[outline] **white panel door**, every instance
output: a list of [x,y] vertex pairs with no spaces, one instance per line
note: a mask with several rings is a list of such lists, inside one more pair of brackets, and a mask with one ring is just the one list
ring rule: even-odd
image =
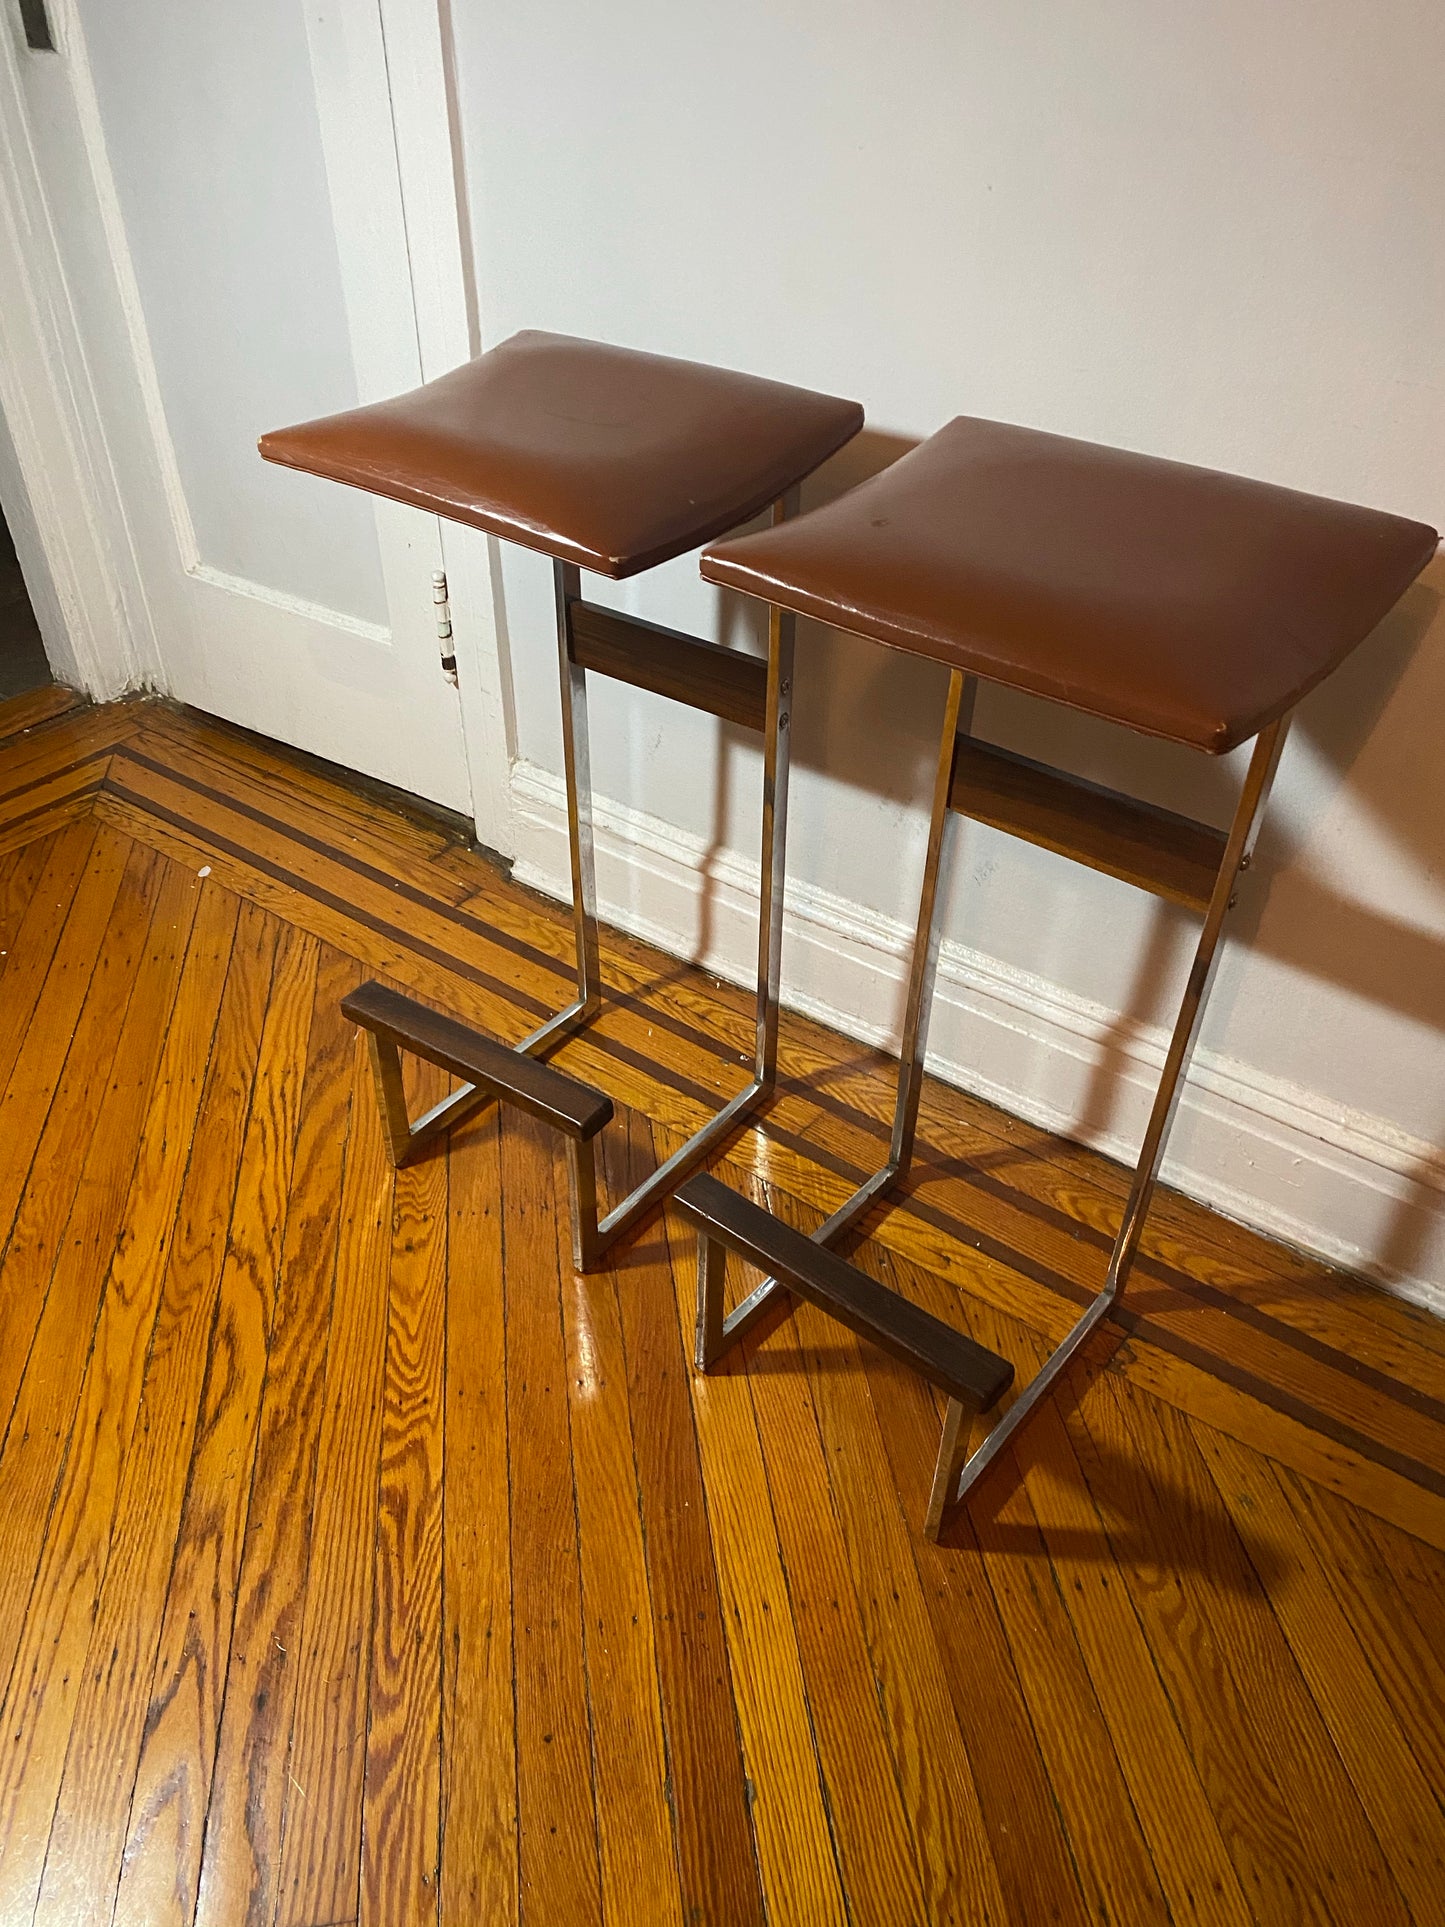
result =
[[254,442],[265,428],[401,391],[442,370],[423,365],[379,0],[163,0],[50,0],[58,51],[20,57],[35,146],[126,513],[162,688],[186,702],[469,814],[471,796],[459,693],[442,671],[432,598],[432,571],[444,564],[437,519],[261,463]]

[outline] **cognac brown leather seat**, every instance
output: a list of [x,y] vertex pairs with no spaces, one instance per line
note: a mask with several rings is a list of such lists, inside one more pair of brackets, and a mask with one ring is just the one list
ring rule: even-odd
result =
[[741,373],[540,331],[525,331],[478,358],[406,395],[264,435],[258,446],[266,459],[405,502],[616,579],[630,576],[700,544],[756,515],[859,431],[864,411],[855,403]]
[[876,477],[820,510],[760,533],[716,544],[701,559],[705,578],[859,634],[1214,754],[1228,750],[1289,709],[1371,631],[1431,558],[1437,532],[1403,518],[1233,476],[1000,423],[960,417]]

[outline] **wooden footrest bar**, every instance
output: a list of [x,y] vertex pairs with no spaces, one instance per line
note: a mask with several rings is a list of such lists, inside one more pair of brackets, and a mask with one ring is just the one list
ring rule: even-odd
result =
[[695,1363],[704,1372],[735,1342],[750,1319],[723,1317],[724,1250],[768,1271],[779,1286],[809,1300],[842,1324],[874,1342],[940,1388],[949,1401],[925,1524],[927,1536],[936,1538],[957,1486],[969,1443],[970,1421],[994,1406],[1013,1380],[1013,1366],[710,1176],[700,1174],[678,1188],[674,1203],[699,1232],[698,1302]]
[[[566,1142],[575,1263],[582,1269],[591,1268],[600,1250],[593,1140],[613,1116],[613,1104],[605,1094],[418,1002],[372,981],[343,999],[341,1010],[368,1033],[378,1101],[394,1164],[403,1165],[428,1142],[491,1099],[511,1104],[563,1133]],[[399,1054],[402,1048],[469,1081],[414,1123],[408,1118]]]
[[[372,980],[344,999],[341,1011],[373,1036],[467,1079],[479,1102],[494,1097],[525,1111],[573,1139],[590,1140],[613,1116],[613,1103],[604,1093],[491,1039],[459,1020],[443,1015]],[[421,1125],[407,1125],[403,1144],[414,1151]],[[383,1113],[390,1114],[387,1092],[381,1091]]]

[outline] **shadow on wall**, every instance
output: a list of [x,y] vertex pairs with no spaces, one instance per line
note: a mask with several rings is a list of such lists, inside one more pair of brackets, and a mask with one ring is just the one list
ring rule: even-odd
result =
[[[1441,796],[1440,718],[1445,715],[1445,562],[1438,558],[1368,641],[1298,707],[1283,776],[1257,849],[1253,884],[1230,927],[1232,939],[1296,971],[1434,1031],[1445,1029],[1445,937],[1342,894],[1331,882],[1331,831],[1342,803],[1423,887],[1445,888],[1445,810]],[[920,807],[930,779],[946,677],[938,666],[802,621],[821,701],[811,701],[797,719],[793,761],[871,791],[887,809]],[[1224,828],[1232,815],[1247,750],[1217,760],[1016,692],[984,687],[976,720],[980,735],[1046,763]],[[1160,902],[1076,1124],[1091,1134],[1111,1125],[1126,1042],[1178,999],[1179,912]],[[1425,1159],[1373,1257],[1383,1271],[1409,1274],[1420,1258],[1445,1186],[1445,1149]],[[803,510],[820,506],[878,473],[917,443],[868,428],[804,485]],[[713,837],[704,874],[725,848],[733,763],[752,738],[728,727],[720,731]],[[734,648],[766,649],[766,612],[747,598],[722,592],[720,640]],[[707,955],[712,941],[711,891],[705,888],[698,954]],[[1410,705],[1390,702],[1407,671],[1414,685]],[[1388,743],[1378,731],[1388,707]]]

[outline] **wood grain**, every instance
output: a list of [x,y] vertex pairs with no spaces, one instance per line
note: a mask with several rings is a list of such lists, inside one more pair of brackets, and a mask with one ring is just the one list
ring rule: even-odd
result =
[[449,1201],[446,1395],[443,1689],[443,1845],[441,1919],[475,1921],[482,1927],[519,1918],[518,1823],[507,1422],[506,1321],[501,1201],[501,1112],[495,1107],[452,1133],[449,1151]]
[[[46,1925],[96,1917],[116,1891],[131,1805],[134,1761],[147,1728],[151,1681],[158,1666],[173,1673],[184,1666],[183,1635],[170,1652],[157,1652],[174,1565],[192,1551],[177,1540],[190,1483],[191,1450],[204,1409],[206,1370],[236,1199],[262,1177],[258,1165],[242,1166],[253,1093],[277,1072],[275,1027],[264,1035],[280,929],[263,913],[244,905],[238,920],[215,1045],[182,1191],[146,1367],[136,1425],[117,1494],[115,1523],[76,1702],[73,1729],[51,1824],[49,1850],[35,1918]],[[190,1576],[182,1565],[177,1601],[185,1600]],[[260,1132],[249,1148],[259,1156],[270,1150]]]
[[[15,1915],[32,1913],[45,1863],[49,1830],[116,1521],[115,1507],[132,1441],[148,1349],[159,1310],[186,1166],[172,1154],[176,1141],[190,1144],[227,1002],[223,996],[240,905],[209,889],[199,905],[185,971],[184,1023],[172,1025],[157,1090],[142,1133],[125,1225],[116,1241],[75,1423],[31,1590],[32,1606],[22,1616],[0,1598],[0,1626],[15,1626],[19,1636],[0,1722],[7,1746],[0,1760],[0,1908]],[[0,1572],[0,1588],[23,1582],[22,1573]],[[83,1737],[89,1745],[104,1738],[89,1730]]]
[[60,684],[50,684],[6,700],[0,708],[0,747],[8,747],[24,733],[83,705],[85,699],[72,690]]
[[603,1916],[610,1922],[679,1920],[678,1873],[668,1801],[668,1779],[648,1581],[615,1274],[609,1269],[585,1276],[573,1271],[566,1174],[552,1146],[553,1214],[556,1233],[583,1608],[584,1644],[591,1723]]
[[587,1701],[577,1517],[572,1467],[550,1133],[531,1118],[507,1115],[501,1130],[502,1237],[505,1286],[508,1449],[511,1487],[511,1565],[522,1918],[601,1922],[601,1884]]
[[[317,967],[315,947],[308,938],[279,931],[271,991],[257,1048],[256,1069],[200,1398],[195,1436],[164,1601],[135,1778],[127,1815],[114,1922],[187,1927],[193,1913],[239,1565],[271,1326]],[[100,1908],[104,1886],[93,1887],[85,1904]],[[93,1841],[87,1843],[98,1873],[106,1871]],[[73,1912],[83,1911],[72,1880]]]
[[[395,1173],[388,1331],[383,1395],[376,1549],[377,1573],[372,1635],[364,1786],[361,1927],[408,1927],[438,1916],[440,1871],[442,1507],[445,1321],[448,1213],[447,1159],[433,1155]],[[428,1106],[445,1095],[446,1080],[428,1065],[419,1081],[418,1100]]]
[[[640,1239],[612,1255],[624,1341],[640,1503],[647,1546],[653,1618],[683,1918],[724,1927],[762,1927],[762,1901],[748,1811],[750,1795],[733,1698],[718,1583],[709,1549],[706,1503],[689,1390],[690,1368],[677,1321],[674,1275],[654,1224]],[[611,1194],[623,1195],[654,1163],[653,1138],[644,1120],[629,1116],[622,1128],[602,1139]]]
[[1439,1801],[1400,1729],[1382,1703],[1368,1659],[1338,1603],[1318,1557],[1293,1512],[1270,1465],[1222,1435],[1196,1424],[1191,1429],[1241,1538],[1263,1540],[1269,1547],[1265,1584],[1273,1608],[1386,1859],[1412,1922],[1445,1922],[1445,1844],[1438,1835]]
[[160,877],[153,861],[138,861],[134,851],[100,938],[100,946],[67,1054],[68,1074],[62,1071],[32,1154],[14,1220],[0,1260],[5,1305],[4,1344],[0,1348],[0,1441],[4,1438],[51,1281],[58,1250],[108,1085],[129,1003],[148,940]]
[[[1124,1328],[1093,1347],[935,1547],[917,1535],[941,1415],[936,1393],[806,1303],[767,1322],[708,1380],[690,1372],[695,1240],[674,1213],[579,1279],[574,1274],[556,1140],[514,1113],[479,1112],[397,1178],[386,1156],[361,1040],[338,1006],[363,976],[378,976],[497,1038],[515,1038],[567,998],[567,917],[467,849],[459,832],[254,739],[150,701],[63,710],[20,731],[0,705],[0,1005],[0,1417],[0,1913],[6,1920],[245,1923],[693,1923],[837,1922],[1390,1923],[1441,1919],[1445,1762],[1445,1326],[1163,1193],[1152,1216]],[[889,1289],[1030,1373],[1097,1285],[1124,1192],[1118,1169],[957,1092],[925,1086],[916,1175],[846,1255]],[[609,1193],[635,1183],[742,1074],[752,1022],[747,996],[604,932],[608,1012],[561,1057],[620,1106],[600,1141]],[[881,1158],[892,1091],[885,1059],[789,1017],[778,1100],[718,1161],[717,1176],[806,1230]],[[409,1058],[413,1102],[441,1087]]]
[[580,601],[570,604],[573,656],[583,667],[656,692],[752,730],[762,731],[765,721],[767,670],[766,661],[602,606]]
[[[1101,1375],[1087,1410],[1085,1474],[1096,1495],[1117,1519],[1129,1520],[1136,1538],[1126,1568],[1126,1582],[1243,1886],[1255,1912],[1284,1919],[1406,1921],[1409,1916],[1265,1595],[1251,1556],[1264,1557],[1257,1542],[1247,1548],[1229,1521],[1183,1417],[1157,1402],[1134,1401],[1123,1411],[1109,1376]],[[1310,1790],[1309,1797],[1281,1803],[1274,1790],[1282,1783]]]
[[350,1087],[350,1119],[335,1266],[338,1283],[327,1350],[325,1394],[318,1441],[305,1600],[295,1657],[296,1687],[285,1780],[277,1912],[278,1927],[309,1927],[313,1922],[351,1919],[359,1907],[368,1699],[377,1562],[378,1494],[391,1270],[393,1198],[392,1173],[360,1037],[341,1062]]
[[958,746],[949,803],[956,811],[1202,913],[1206,909],[1225,848],[1224,832],[988,744],[965,739]]
[[[110,1256],[120,1230],[140,1133],[172,1011],[199,895],[195,880],[168,866],[157,897],[148,943],[116,1047],[99,1113],[56,1246],[40,1319],[28,1349],[7,1343],[0,1356],[20,1377],[0,1458],[0,1569],[15,1586],[28,1583],[39,1560],[42,1534],[57,1489],[105,1285]],[[22,1621],[17,1592],[12,1592],[0,1660],[0,1679],[7,1676]],[[0,1277],[0,1302],[9,1303],[12,1271],[30,1264],[30,1245],[10,1250]]]
[[354,1044],[338,1004],[358,978],[350,960],[323,950],[319,963],[299,1124],[249,1506],[236,1587],[223,1700],[202,1853],[195,1919],[203,1927],[269,1922],[275,1909],[282,1815],[288,1789],[288,1746],[296,1684],[295,1650],[305,1589],[316,1445],[335,1277],[340,1195],[347,1149],[352,1087],[345,1073]]

